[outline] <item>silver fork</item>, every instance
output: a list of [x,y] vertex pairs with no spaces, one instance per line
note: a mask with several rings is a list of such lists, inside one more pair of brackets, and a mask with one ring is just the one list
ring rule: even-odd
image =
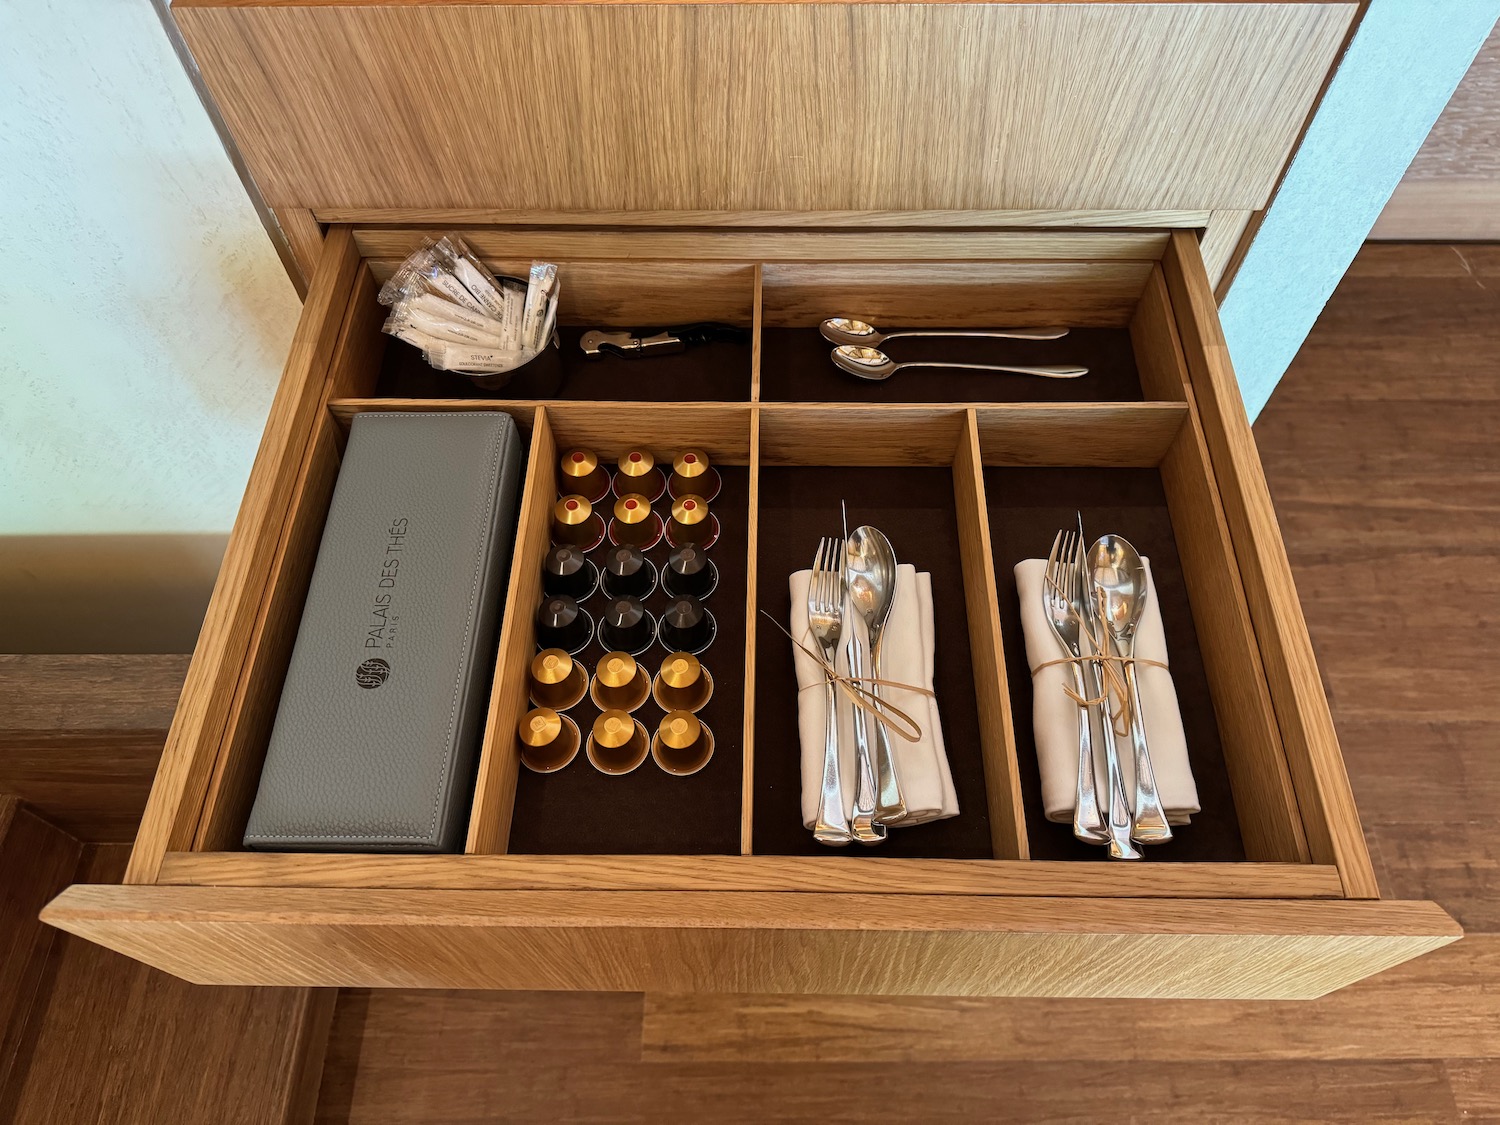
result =
[[[835,663],[843,625],[843,582],[844,546],[841,540],[825,537],[820,543],[813,563],[807,598],[808,618],[811,631],[830,666]],[[838,745],[837,692],[832,680],[825,682],[826,715],[824,761],[818,814],[814,829],[815,840],[827,845],[840,846],[848,844],[852,837],[841,788]]]
[[[1043,601],[1050,628],[1067,656],[1082,658],[1080,616],[1075,607],[1079,594],[1080,573],[1076,564],[1082,539],[1072,532],[1058,531],[1048,557],[1043,588]],[[1098,805],[1093,754],[1090,709],[1081,704],[1079,722],[1078,770],[1073,827],[1076,838],[1093,843],[1106,843],[1110,840]],[[1075,689],[1082,700],[1091,698],[1083,663],[1075,662],[1071,665]]]

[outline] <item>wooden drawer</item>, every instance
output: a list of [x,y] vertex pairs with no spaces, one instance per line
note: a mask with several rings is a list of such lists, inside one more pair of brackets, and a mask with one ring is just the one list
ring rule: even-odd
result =
[[[1458,938],[1460,930],[1434,903],[1381,902],[1269,498],[1221,335],[1195,236],[1185,231],[863,232],[474,228],[470,242],[498,268],[544,257],[561,263],[564,327],[718,318],[754,329],[743,352],[687,352],[670,364],[585,367],[574,346],[549,359],[575,398],[448,397],[466,384],[437,376],[383,334],[375,291],[419,231],[330,227],[123,886],[72,886],[45,910],[49,922],[195,982],[297,985],[1211,997],[1313,997]],[[435,857],[258,854],[239,848],[349,419],[360,411],[497,409],[513,414],[530,441],[525,490],[465,854]],[[540,819],[540,777],[520,772],[514,746],[559,446],[584,444],[609,457],[631,443],[670,448],[689,440],[706,448],[744,493],[728,520],[717,605],[732,653],[718,656],[721,736],[713,779],[689,791],[701,806],[677,835],[648,832],[647,811],[619,810],[585,837],[564,818]],[[1008,532],[1018,507],[1048,502],[1048,471],[1060,468],[1105,504],[1129,475],[1133,520],[1152,520],[1157,548],[1181,577],[1175,609],[1194,644],[1176,650],[1206,810],[1200,821],[1142,864],[1104,863],[1040,817],[1028,711],[1010,703],[1019,670],[1008,568],[1028,549]],[[795,822],[795,738],[787,719],[786,642],[756,611],[784,614],[786,573],[807,561],[797,530],[859,481],[870,465],[927,527],[923,565],[952,575],[939,606],[939,638],[961,670],[939,686],[964,815],[889,852],[820,852]],[[814,324],[837,310],[856,310],[878,324],[1070,323],[1095,372],[1077,383],[906,379],[869,387],[831,377]],[[547,790],[547,809],[568,808],[565,787]],[[609,401],[623,392],[659,401]]]

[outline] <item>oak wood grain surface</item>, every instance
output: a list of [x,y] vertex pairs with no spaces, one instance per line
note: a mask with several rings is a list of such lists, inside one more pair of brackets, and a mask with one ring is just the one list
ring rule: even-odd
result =
[[[1383,894],[1436,900],[1467,928],[1465,940],[1311,1003],[701,996],[607,994],[343,992],[318,1109],[326,1123],[518,1120],[845,1120],[861,1116],[849,1090],[879,1101],[887,1120],[1081,1121],[1136,1114],[1156,1122],[1500,1120],[1500,846],[1494,842],[1493,811],[1500,796],[1495,661],[1466,660],[1448,644],[1454,622],[1492,636],[1500,587],[1483,562],[1494,549],[1500,504],[1500,385],[1492,357],[1500,346],[1500,247],[1366,246],[1255,428]],[[1422,605],[1402,605],[1359,577],[1357,550],[1384,550],[1401,579],[1425,578],[1432,592]]]
[[252,175],[272,206],[588,210],[1252,209],[1264,205],[1357,8],[1353,3],[997,4],[511,4],[225,5],[178,0],[172,11]]
[[142,814],[189,663],[186,655],[140,655],[0,654],[0,791],[25,799],[51,821],[82,840],[124,842],[132,839]]
[[[14,1125],[216,1125],[299,1125],[312,1119],[327,1027],[335,999],[331,990],[233,988],[201,989],[71,935],[58,934],[51,950],[43,985],[12,1082],[0,1091],[0,1118]],[[118,882],[124,872],[129,849],[121,844],[88,847],[75,878],[87,882]]]

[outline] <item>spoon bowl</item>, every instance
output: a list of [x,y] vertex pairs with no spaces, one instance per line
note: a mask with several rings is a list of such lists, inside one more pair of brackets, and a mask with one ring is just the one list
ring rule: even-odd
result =
[[1004,365],[987,365],[942,361],[920,361],[897,363],[877,348],[858,345],[841,345],[833,349],[831,357],[835,365],[847,373],[869,381],[885,381],[902,369],[914,367],[929,367],[1010,373],[1058,379],[1076,378],[1088,373],[1087,367],[1068,365],[1022,366]]
[[824,338],[833,344],[872,347],[878,347],[888,339],[914,337],[947,337],[1046,340],[1058,339],[1068,333],[1068,328],[1044,328],[1030,329],[1016,328],[985,330],[937,330],[916,329],[883,333],[868,323],[854,318],[835,317],[822,320],[820,330]]
[[[848,594],[851,606],[864,623],[869,639],[871,668],[868,674],[871,679],[881,679],[881,645],[883,632],[896,598],[897,562],[890,540],[878,529],[865,525],[855,529],[847,538],[845,570]],[[882,824],[899,821],[906,813],[888,733],[883,723],[876,722],[874,761],[877,785],[875,819]],[[871,689],[877,697],[881,695],[880,688],[872,684]]]

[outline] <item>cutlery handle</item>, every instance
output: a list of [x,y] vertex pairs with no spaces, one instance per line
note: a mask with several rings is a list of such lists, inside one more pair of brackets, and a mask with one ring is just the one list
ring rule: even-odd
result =
[[[880,823],[886,824],[895,823],[906,816],[907,810],[900,788],[897,768],[892,749],[889,732],[884,723],[874,720],[876,793],[875,819]],[[871,679],[876,680],[881,679],[881,659],[879,646],[872,645],[873,653]],[[880,686],[873,683],[868,686],[877,699],[882,698]]]
[[1125,676],[1131,711],[1130,726],[1136,782],[1133,838],[1139,843],[1163,843],[1172,840],[1172,833],[1158,795],[1148,747],[1135,664],[1125,663]]
[[[838,694],[831,680],[825,683],[826,714],[825,721],[825,742],[820,800],[814,835],[818,842],[832,846],[845,846],[852,838],[842,793],[838,747]],[[831,652],[827,658],[832,662]]]
[[1114,859],[1141,859],[1142,855],[1132,842],[1132,811],[1124,790],[1123,779],[1113,726],[1113,714],[1107,695],[1101,691],[1102,728],[1108,777],[1108,820],[1109,854]]
[[[1110,839],[1104,828],[1104,819],[1099,808],[1092,742],[1091,719],[1091,707],[1082,704],[1079,709],[1079,739],[1077,787],[1075,800],[1074,833],[1077,838],[1094,843],[1105,843]],[[1090,677],[1085,675],[1084,664],[1073,663],[1075,690],[1085,699],[1092,698],[1094,693]]]
[[[853,838],[864,844],[876,844],[885,838],[886,828],[875,821],[875,783],[867,720],[864,711],[855,706],[852,713],[856,746],[855,808],[852,826]],[[863,646],[856,638],[850,645],[850,673],[855,678],[863,678]]]
[[929,367],[998,372],[1003,372],[1057,379],[1067,379],[1080,377],[1088,373],[1088,367],[1069,365],[1018,366],[1006,365],[991,365],[938,361],[911,361],[901,363],[898,367]]
[[1008,339],[1029,340],[1055,340],[1067,335],[1068,328],[1046,328],[1032,329],[1012,328],[989,330],[906,330],[885,334],[882,342],[898,338],[919,337]]

